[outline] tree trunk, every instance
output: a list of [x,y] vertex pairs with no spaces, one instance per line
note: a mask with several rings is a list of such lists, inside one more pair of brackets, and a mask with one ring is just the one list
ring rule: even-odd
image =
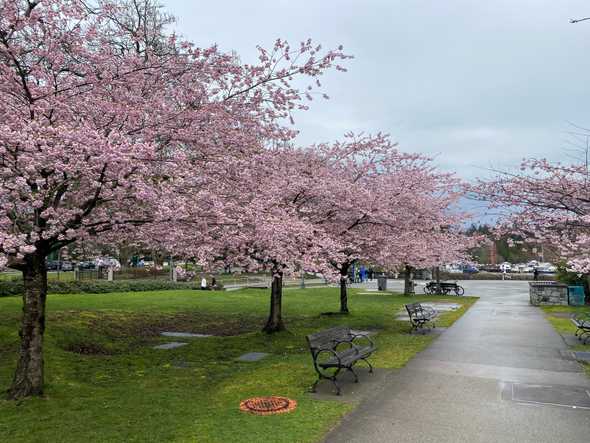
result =
[[440,271],[440,267],[438,266],[434,268],[435,272],[435,276],[437,291],[439,294],[441,291],[441,286]]
[[282,272],[273,272],[273,276],[271,288],[270,311],[268,320],[262,331],[268,333],[273,333],[285,330],[285,327],[282,318]]
[[414,295],[415,291],[414,290],[413,273],[413,269],[411,266],[407,265],[405,266],[404,285],[404,294],[407,295]]
[[24,290],[23,295],[23,312],[20,331],[21,342],[17,366],[12,384],[8,391],[8,397],[13,400],[31,396],[39,396],[43,394],[44,365],[43,360],[43,337],[45,326],[45,312],[47,289],[47,274],[44,254],[38,252],[26,257],[25,265],[23,269]]
[[341,274],[340,279],[340,313],[347,314],[349,313],[347,301],[348,301],[347,296],[347,281],[349,266],[349,264],[346,264],[341,267],[340,274]]

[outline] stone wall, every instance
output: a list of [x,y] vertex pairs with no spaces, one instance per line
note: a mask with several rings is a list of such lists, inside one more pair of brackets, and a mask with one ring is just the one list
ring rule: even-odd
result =
[[530,282],[530,304],[535,306],[544,305],[568,305],[568,289],[567,285],[555,282]]

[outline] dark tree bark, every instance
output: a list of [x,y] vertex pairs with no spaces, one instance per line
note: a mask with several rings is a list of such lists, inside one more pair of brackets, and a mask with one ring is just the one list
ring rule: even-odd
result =
[[270,311],[268,320],[262,331],[268,333],[273,333],[285,330],[285,327],[282,318],[282,279],[283,275],[282,272],[273,271],[273,276],[271,288]]
[[440,273],[440,267],[438,266],[434,268],[435,274],[434,272],[434,276],[436,281],[437,287],[438,289],[436,290],[440,293],[441,284]]
[[347,314],[349,313],[348,307],[347,288],[347,284],[348,272],[350,265],[349,263],[346,263],[341,266],[340,271],[340,313]]
[[47,288],[47,273],[44,254],[39,251],[25,257],[25,262],[22,268],[24,284],[23,301],[23,312],[20,330],[21,343],[17,366],[12,384],[8,391],[8,397],[15,400],[31,396],[39,396],[43,394],[44,367],[43,354],[43,337],[45,326],[45,315]]
[[414,290],[413,273],[413,269],[411,266],[407,265],[405,266],[404,285],[404,294],[407,295],[414,295],[415,291]]

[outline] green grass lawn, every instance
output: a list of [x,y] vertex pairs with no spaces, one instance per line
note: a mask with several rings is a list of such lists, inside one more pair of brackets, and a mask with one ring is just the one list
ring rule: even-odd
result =
[[[565,314],[572,314],[578,312],[590,312],[590,306],[579,307],[569,306],[544,306],[542,308],[545,312],[548,319],[555,329],[561,334],[565,334],[574,335],[576,331],[576,327]],[[580,343],[572,349],[582,351],[590,351],[590,342],[587,344],[582,344],[583,342]],[[590,376],[590,364],[582,363],[587,374]]]
[[[259,332],[266,315],[269,295],[267,290],[250,289],[232,292],[176,291],[71,295],[51,295],[48,299],[48,322],[46,334],[46,397],[17,403],[0,399],[0,442],[131,442],[135,441],[216,442],[316,442],[355,405],[349,403],[317,400],[305,393],[316,378],[304,335],[340,323],[360,329],[379,329],[376,342],[379,347],[372,360],[377,368],[399,368],[434,339],[433,335],[408,335],[408,323],[394,320],[394,315],[409,299],[403,296],[379,294],[362,295],[352,289],[349,301],[351,315],[322,317],[318,313],[337,310],[338,290],[333,288],[303,290],[292,289],[284,292],[284,316],[288,331],[270,337]],[[21,305],[19,297],[0,298],[0,390],[8,388],[14,368],[18,339],[17,328]],[[263,395],[284,395],[298,400],[298,408],[293,413],[273,416],[254,416],[238,411],[240,399]],[[443,314],[437,325],[450,325],[477,299],[470,297],[440,297],[418,296],[411,300],[451,300],[465,305],[459,311]],[[165,330],[214,334],[218,337],[195,339],[169,339],[158,335]],[[234,358],[251,351],[269,352],[271,356],[256,363],[237,363]],[[186,346],[172,350],[154,350],[153,345],[175,340],[191,342]]]

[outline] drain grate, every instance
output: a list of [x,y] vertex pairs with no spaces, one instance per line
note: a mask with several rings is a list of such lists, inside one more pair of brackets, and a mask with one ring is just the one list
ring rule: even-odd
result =
[[272,396],[268,397],[256,397],[245,400],[240,403],[240,411],[249,412],[258,415],[266,415],[279,414],[289,412],[295,409],[297,405],[296,401],[285,397]]
[[522,403],[568,407],[579,409],[590,409],[590,389],[582,387],[550,385],[539,385],[516,383],[506,383],[503,390],[502,397],[506,400]]

